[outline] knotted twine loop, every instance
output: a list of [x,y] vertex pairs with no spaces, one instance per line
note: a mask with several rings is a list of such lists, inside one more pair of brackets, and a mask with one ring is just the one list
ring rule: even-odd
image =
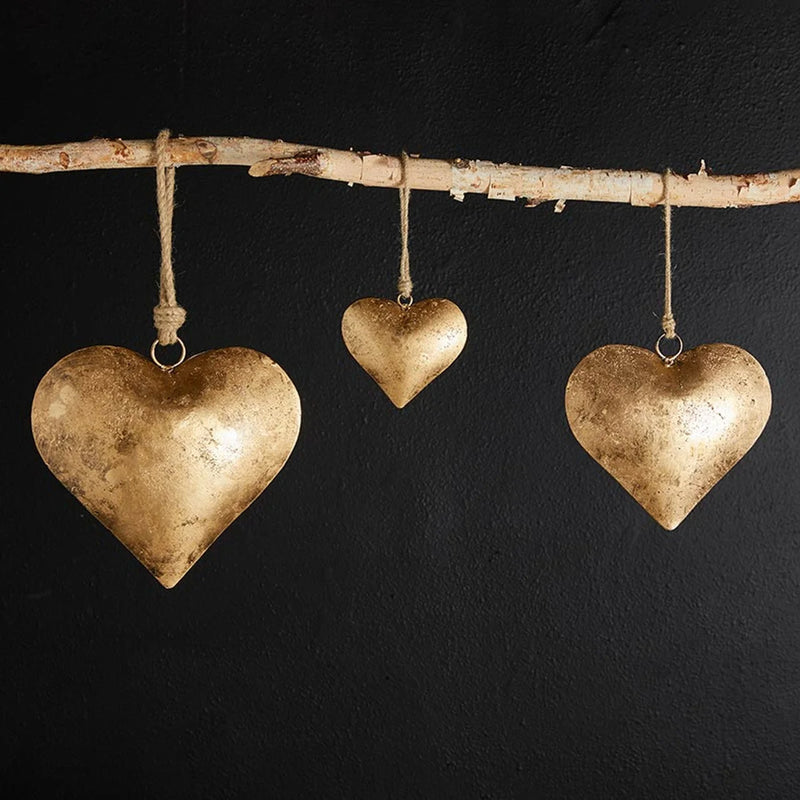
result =
[[672,312],[672,272],[671,249],[671,206],[669,196],[669,186],[671,171],[668,167],[663,176],[663,210],[665,241],[665,274],[664,307],[662,319],[662,327],[665,337],[670,340],[676,338],[676,322]]
[[174,206],[175,178],[175,167],[171,164],[169,150],[170,130],[164,129],[159,132],[156,142],[156,159],[157,201],[159,218],[161,253],[159,303],[153,310],[154,325],[158,333],[158,343],[163,346],[178,343],[177,332],[186,320],[186,313],[183,307],[177,304],[172,259],[172,226]]
[[398,302],[401,306],[408,307],[413,302],[412,295],[413,284],[410,273],[410,262],[408,241],[409,237],[409,207],[411,191],[407,181],[408,154],[403,150],[401,157],[402,175],[401,173],[400,200],[401,242],[402,242],[399,275],[397,286],[398,294]]

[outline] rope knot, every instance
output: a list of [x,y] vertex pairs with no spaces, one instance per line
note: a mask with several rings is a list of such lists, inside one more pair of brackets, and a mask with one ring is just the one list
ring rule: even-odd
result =
[[178,305],[164,305],[160,304],[153,308],[154,325],[158,333],[158,342],[163,346],[174,344],[177,342],[177,332],[184,323],[186,319],[186,312],[184,308]]
[[671,340],[676,338],[676,322],[674,317],[671,313],[663,315],[662,320],[662,327],[665,337]]
[[398,280],[397,287],[399,295],[406,298],[411,297],[413,288],[413,283],[410,277],[403,277]]

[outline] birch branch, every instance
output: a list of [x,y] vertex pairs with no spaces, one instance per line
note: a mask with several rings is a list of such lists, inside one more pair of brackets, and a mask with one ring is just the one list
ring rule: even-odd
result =
[[[527,166],[478,160],[411,158],[405,177],[411,189],[445,191],[460,201],[469,193],[486,194],[491,199],[509,200],[524,199],[532,206],[547,201],[557,201],[556,211],[561,210],[565,201],[617,202],[639,206],[658,206],[663,201],[663,177],[658,172]],[[297,174],[366,186],[398,188],[403,177],[400,157],[242,137],[177,137],[170,141],[170,155],[175,166],[206,165],[248,166],[250,175],[260,177]],[[48,145],[0,145],[0,171],[37,174],[80,170],[155,167],[155,141],[149,140],[95,139],[83,142]],[[670,188],[671,201],[674,206],[723,207],[744,207],[800,201],[800,169],[744,175],[709,175],[703,165],[698,173],[683,175],[672,173]]]

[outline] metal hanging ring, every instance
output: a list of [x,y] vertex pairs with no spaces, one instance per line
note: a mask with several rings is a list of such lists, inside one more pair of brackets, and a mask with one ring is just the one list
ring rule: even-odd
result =
[[666,337],[666,333],[662,333],[655,345],[655,350],[658,355],[663,361],[666,366],[672,366],[677,358],[680,356],[684,348],[683,342],[680,336],[676,333],[674,337],[677,340],[679,348],[677,352],[670,356],[666,356],[661,350],[660,346],[662,342]]
[[150,356],[154,363],[161,369],[165,371],[171,370],[183,363],[186,357],[186,347],[181,338],[176,336],[176,343],[181,347],[181,352],[178,361],[170,365],[164,364],[160,362],[156,355],[156,348],[159,343],[158,338],[153,342],[150,349]]
[[405,296],[402,294],[398,294],[397,298],[397,302],[403,309],[407,309],[411,306],[413,302],[413,298],[411,295]]

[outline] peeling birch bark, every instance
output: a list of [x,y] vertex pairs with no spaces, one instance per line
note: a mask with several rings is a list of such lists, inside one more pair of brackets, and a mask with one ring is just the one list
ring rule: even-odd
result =
[[[485,194],[491,199],[513,201],[521,197],[530,206],[557,200],[561,209],[566,201],[616,202],[640,206],[657,206],[663,201],[663,176],[658,172],[528,166],[478,160],[411,158],[407,170],[406,180],[411,189],[449,192],[457,201],[469,194]],[[402,172],[400,157],[242,137],[174,137],[170,142],[171,159],[176,166],[217,165],[246,166],[254,178],[297,174],[372,187],[399,188]],[[83,142],[48,145],[0,145],[0,171],[36,174],[81,170],[155,167],[155,141],[149,140],[95,139]],[[709,175],[703,164],[697,174],[671,174],[670,195],[673,206],[746,207],[800,201],[800,169],[741,175]]]

